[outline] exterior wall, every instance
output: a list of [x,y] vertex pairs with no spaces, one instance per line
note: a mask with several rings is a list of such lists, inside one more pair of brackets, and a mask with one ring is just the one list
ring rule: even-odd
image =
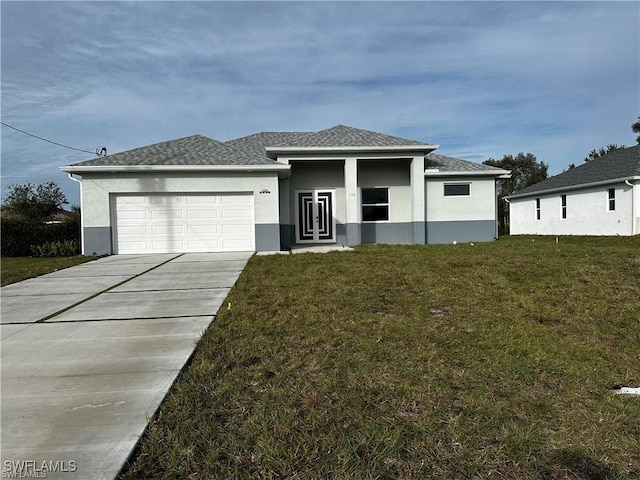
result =
[[[413,199],[411,183],[410,160],[395,159],[391,160],[358,160],[358,176],[357,180],[358,192],[357,200],[360,229],[361,243],[414,243],[412,218],[413,206]],[[389,221],[365,222],[361,221],[361,188],[389,187]]]
[[[491,241],[497,237],[497,198],[494,178],[472,177],[427,177],[426,182],[425,194],[426,208],[426,243],[431,244],[478,241]],[[444,184],[468,183],[470,187],[470,194],[466,196],[444,196]]]
[[[318,160],[291,160],[291,178],[287,181],[289,193],[287,203],[280,202],[281,224],[281,234],[289,233],[288,242],[283,235],[282,247],[287,248],[295,243],[295,231],[296,191],[308,189],[331,189],[335,191],[336,242],[340,244],[381,243],[414,243],[413,200],[410,172],[411,161],[407,159],[360,159],[351,158],[343,160],[336,159]],[[389,221],[381,222],[361,222],[361,189],[370,187],[389,187]],[[352,188],[345,187],[345,171],[351,174],[349,180],[355,183]],[[419,231],[424,228],[422,221],[418,226]],[[353,174],[348,169],[356,164]],[[284,220],[286,214],[288,218],[288,225]],[[349,196],[347,205],[347,189]]]
[[[637,214],[638,209],[633,206],[634,192],[638,187],[633,188],[623,183],[619,183],[584,189],[572,190],[550,194],[510,200],[510,231],[511,235],[528,234],[551,235],[633,235],[633,216]],[[615,211],[608,211],[608,188],[615,188]],[[564,193],[567,197],[567,219],[562,219],[561,197]],[[540,198],[540,220],[536,220],[536,198]],[[638,202],[636,197],[636,207]]]
[[495,228],[496,224],[494,220],[467,220],[463,221],[438,221],[426,223],[427,239],[427,244],[438,244],[451,243],[454,241],[462,243],[467,242],[476,242],[491,241],[495,239]]
[[203,193],[248,192],[254,195],[255,240],[256,250],[280,250],[279,227],[279,207],[278,203],[279,189],[277,174],[273,172],[255,172],[250,175],[245,173],[241,174],[222,172],[214,174],[190,173],[163,174],[155,172],[130,174],[83,174],[82,203],[84,253],[113,254],[112,235],[114,218],[111,203],[111,194],[141,193]]

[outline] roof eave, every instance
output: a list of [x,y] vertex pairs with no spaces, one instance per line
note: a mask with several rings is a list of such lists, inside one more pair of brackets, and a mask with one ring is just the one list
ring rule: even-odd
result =
[[434,169],[426,169],[424,173],[424,177],[440,177],[463,176],[490,176],[500,178],[511,178],[511,171],[505,170],[477,170],[461,171],[457,171]]
[[79,174],[84,173],[119,172],[178,172],[182,171],[186,172],[201,171],[236,171],[245,172],[258,171],[262,172],[273,171],[277,172],[290,170],[290,166],[285,164],[276,164],[272,165],[96,165],[76,166],[72,165],[60,167],[60,170],[69,173],[75,173]]
[[289,154],[300,154],[298,153],[311,154],[344,153],[362,153],[383,152],[387,153],[402,152],[417,152],[427,154],[437,149],[440,145],[424,144],[417,145],[404,145],[382,146],[338,146],[316,147],[264,147],[270,159],[278,155]]
[[507,200],[552,194],[563,191],[577,190],[615,183],[619,183],[634,180],[640,180],[640,176],[633,176],[623,177],[600,181],[596,182],[584,183],[573,185],[558,187],[519,194],[513,194],[505,197]]

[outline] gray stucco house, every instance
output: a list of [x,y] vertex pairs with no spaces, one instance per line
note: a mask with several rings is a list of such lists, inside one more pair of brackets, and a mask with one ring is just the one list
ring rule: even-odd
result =
[[504,170],[434,153],[436,145],[338,125],[318,132],[264,132],[224,142],[197,135],[164,142],[63,167],[64,172],[81,177],[81,197],[83,252],[103,254],[227,251],[276,251],[298,245],[332,243],[351,245],[370,243],[396,243],[425,244],[491,240],[497,237],[496,209],[496,180],[510,173]]

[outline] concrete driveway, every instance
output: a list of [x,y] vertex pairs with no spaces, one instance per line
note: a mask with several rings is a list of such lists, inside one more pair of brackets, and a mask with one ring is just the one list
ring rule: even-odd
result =
[[172,383],[191,355],[200,336],[210,323],[248,260],[250,253],[221,253],[215,254],[122,255],[109,257],[1,288],[1,297],[1,458],[2,478],[46,478],[79,479],[113,479],[122,467]]

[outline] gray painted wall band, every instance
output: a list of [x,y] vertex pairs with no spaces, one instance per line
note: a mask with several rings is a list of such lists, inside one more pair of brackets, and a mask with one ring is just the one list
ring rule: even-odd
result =
[[336,243],[342,245],[346,245],[347,243],[347,225],[338,223],[336,225]]
[[83,227],[84,255],[90,255],[94,254],[99,255],[109,255],[113,253],[112,238],[112,228],[108,226],[106,227]]
[[255,224],[255,247],[256,251],[280,251],[281,247],[280,242],[280,224]]
[[397,244],[402,243],[409,244],[414,243],[414,235],[413,222],[399,222],[395,223],[364,223],[360,224],[361,244],[380,243],[384,243]]
[[426,222],[427,236],[427,244],[439,244],[456,242],[487,241],[491,241],[495,239],[495,220],[478,220],[476,221],[448,221]]
[[347,223],[346,226],[346,237],[345,244],[349,246],[353,246],[361,244],[360,228],[360,224],[356,223]]
[[[289,249],[291,246],[296,245],[295,230],[295,225],[280,224],[280,243],[282,249]],[[347,245],[347,241],[348,235],[347,230],[348,226],[337,223],[336,226],[336,243],[339,244]]]
[[427,243],[426,238],[426,226],[425,222],[413,222],[413,243],[418,244],[423,244],[423,245]]
[[280,224],[280,246],[282,250],[286,250],[290,248],[293,243],[294,227],[293,225],[285,224]]

